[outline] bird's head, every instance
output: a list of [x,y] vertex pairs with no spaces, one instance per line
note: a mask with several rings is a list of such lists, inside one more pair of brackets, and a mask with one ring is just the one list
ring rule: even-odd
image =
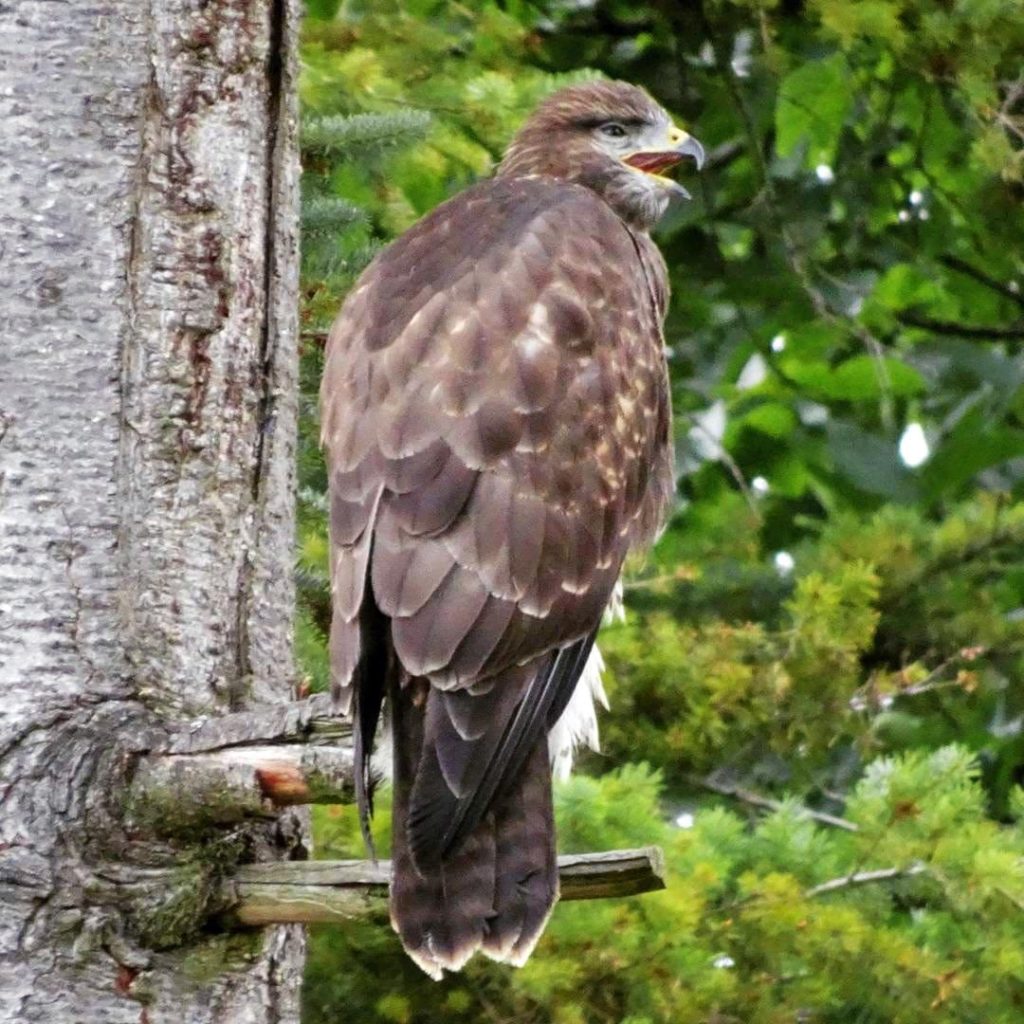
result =
[[624,220],[645,231],[653,227],[664,213],[672,196],[690,197],[684,187],[663,173],[689,155],[700,169],[705,156],[701,144],[673,123],[666,111],[642,89],[624,82],[602,81],[565,88],[546,98],[513,139],[497,172],[501,177],[543,175],[587,186],[603,197]]

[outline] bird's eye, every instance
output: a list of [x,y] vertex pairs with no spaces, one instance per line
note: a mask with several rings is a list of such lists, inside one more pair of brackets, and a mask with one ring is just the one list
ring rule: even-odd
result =
[[621,138],[625,137],[627,133],[623,126],[614,122],[610,122],[601,125],[599,129],[603,135],[612,138]]

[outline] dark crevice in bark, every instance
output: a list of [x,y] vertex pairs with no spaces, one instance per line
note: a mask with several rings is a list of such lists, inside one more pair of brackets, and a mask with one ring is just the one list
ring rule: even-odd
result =
[[[285,66],[282,51],[286,37],[287,0],[272,0],[270,12],[270,36],[267,66],[268,91],[265,196],[267,229],[264,244],[264,305],[257,368],[260,378],[260,396],[256,419],[256,434],[252,467],[251,495],[255,520],[259,522],[262,512],[264,478],[269,446],[268,435],[275,426],[275,370],[278,312],[274,298],[274,279],[276,274],[278,221],[277,214],[279,165],[282,155],[278,151],[280,120],[285,113],[282,107]],[[239,678],[229,693],[230,709],[237,712],[244,703],[246,683],[252,672],[249,648],[249,618],[251,612],[254,556],[252,552],[243,562],[240,575],[237,630]]]
[[268,77],[267,144],[265,198],[267,206],[267,231],[264,254],[264,288],[265,302],[259,358],[262,375],[262,392],[258,423],[252,485],[253,502],[260,501],[263,475],[267,431],[271,429],[274,410],[275,315],[277,311],[272,299],[276,260],[278,168],[281,156],[278,152],[278,130],[281,117],[282,83],[284,68],[281,50],[284,42],[287,11],[285,0],[273,0],[270,13],[270,47],[267,72]]
[[[148,181],[153,161],[156,130],[162,112],[156,62],[156,29],[154,21],[153,0],[147,0],[143,17],[145,28],[145,54],[148,76],[138,104],[138,152],[131,183],[124,266],[126,314],[118,353],[119,393],[117,471],[120,516],[116,534],[115,552],[122,580],[130,578],[130,566],[134,556],[132,540],[136,526],[134,515],[136,507],[135,476],[139,431],[134,422],[132,408],[135,396],[139,358],[139,341],[137,335],[143,299],[140,287],[140,275],[146,260],[143,220]],[[135,692],[129,658],[124,677],[126,685]]]
[[269,958],[267,978],[267,1024],[280,1024],[282,1018],[280,994],[282,983],[279,968],[279,957],[276,951]]

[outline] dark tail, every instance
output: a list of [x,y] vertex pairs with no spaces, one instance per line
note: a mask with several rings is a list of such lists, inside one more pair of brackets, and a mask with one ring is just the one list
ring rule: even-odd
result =
[[391,892],[391,921],[411,958],[436,980],[447,970],[458,970],[478,950],[494,959],[518,965],[525,962],[540,935],[558,895],[558,882],[550,774],[546,738],[542,733],[511,784],[501,792],[467,837],[445,855],[417,863],[412,854],[408,833],[409,809],[424,741],[425,708],[429,687],[425,681],[411,680],[403,689],[395,685],[389,695],[393,715],[394,755],[394,797],[392,835],[393,874]]

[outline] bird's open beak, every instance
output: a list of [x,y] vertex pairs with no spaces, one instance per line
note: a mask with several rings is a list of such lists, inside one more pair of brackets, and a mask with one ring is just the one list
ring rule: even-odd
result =
[[680,162],[684,157],[689,156],[693,158],[699,171],[702,167],[705,159],[705,150],[697,140],[681,129],[673,126],[669,130],[667,144],[665,149],[637,151],[624,158],[624,162],[638,170],[656,177],[677,192],[688,198],[690,194],[685,188],[662,173]]

